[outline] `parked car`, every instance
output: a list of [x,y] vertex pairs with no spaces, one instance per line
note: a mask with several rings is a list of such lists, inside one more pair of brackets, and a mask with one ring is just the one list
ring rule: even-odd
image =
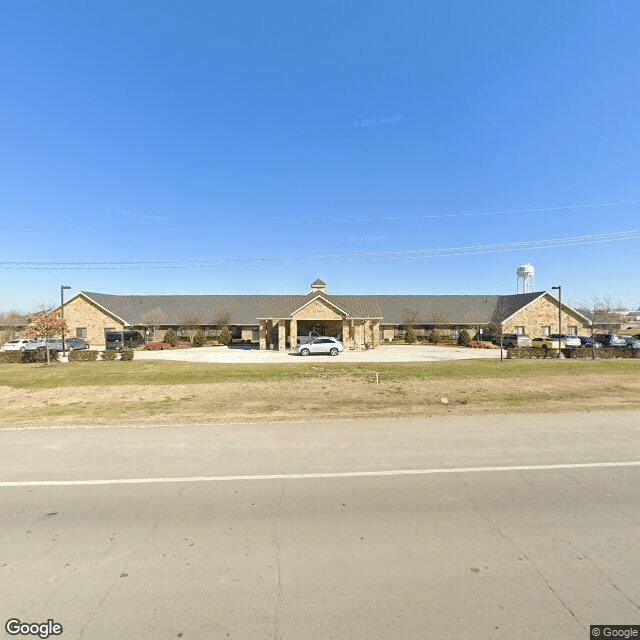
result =
[[139,331],[122,331],[118,332],[110,332],[105,334],[105,349],[110,350],[125,350],[132,349],[139,346],[143,346],[145,342],[144,338]]
[[[49,340],[32,340],[23,350],[35,350],[40,347],[48,346],[50,350],[63,351],[62,339],[51,339]],[[65,338],[65,351],[71,351],[77,349],[88,349],[89,345],[83,338]]]
[[305,344],[301,344],[296,347],[296,352],[302,356],[306,356],[313,354],[327,353],[333,356],[337,356],[344,348],[342,342],[335,338],[324,336],[315,338],[310,342]]
[[549,337],[552,339],[557,340],[559,337],[565,348],[581,347],[581,343],[580,339],[577,335],[563,334],[555,334],[551,333]]
[[592,337],[588,336],[579,336],[581,343],[582,347],[595,348],[602,348],[602,343],[595,341]]
[[7,342],[2,346],[1,351],[15,351],[22,350],[28,345],[35,340],[18,339],[14,339]]
[[[65,338],[65,350],[70,351],[78,349],[88,349],[89,345],[84,339],[80,338]],[[62,340],[52,340],[48,341],[49,347],[55,349],[59,351],[63,351]]]
[[71,350],[88,349],[90,348],[90,344],[86,340],[82,338],[70,338],[65,340],[67,350]]
[[[502,346],[509,348],[520,348],[520,347],[524,348],[532,346],[532,340],[530,336],[523,334],[508,333],[502,335]],[[495,344],[500,344],[500,337],[498,336],[494,341]]]
[[[552,349],[556,350],[565,346],[557,339],[553,339],[549,336],[543,336],[534,338],[531,345],[534,348],[540,348],[546,351]],[[559,348],[559,341],[561,346]]]
[[619,336],[621,337],[625,340],[627,348],[628,347],[630,347],[634,349],[640,349],[640,339],[638,339],[633,336]]
[[599,342],[605,347],[623,347],[627,346],[625,339],[621,336],[614,334],[608,333],[603,334],[596,334],[595,339]]

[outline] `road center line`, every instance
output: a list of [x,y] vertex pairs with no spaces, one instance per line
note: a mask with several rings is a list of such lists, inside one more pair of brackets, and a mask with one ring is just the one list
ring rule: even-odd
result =
[[295,474],[244,475],[222,476],[168,477],[80,480],[0,481],[0,487],[66,486],[106,485],[162,484],[192,482],[212,482],[311,479],[321,479],[363,477],[405,476],[491,472],[524,471],[578,469],[600,468],[633,467],[640,466],[640,461],[628,461],[624,462],[605,462],[541,465],[499,466],[448,468],[371,471],[339,472]]

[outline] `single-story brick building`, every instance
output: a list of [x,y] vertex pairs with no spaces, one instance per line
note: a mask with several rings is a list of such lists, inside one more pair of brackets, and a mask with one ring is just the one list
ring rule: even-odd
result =
[[[558,332],[558,299],[545,291],[501,296],[495,295],[333,295],[326,291],[326,284],[317,279],[306,294],[297,295],[117,295],[81,291],[64,304],[64,316],[72,335],[85,338],[94,345],[103,344],[105,332],[132,328],[144,331],[149,337],[155,328],[155,339],[161,339],[164,330],[172,327],[179,335],[184,329],[202,328],[206,335],[212,335],[221,317],[227,322],[233,337],[259,343],[260,348],[285,350],[294,346],[300,338],[315,334],[339,337],[351,349],[375,348],[383,341],[392,339],[407,325],[426,331],[435,326],[450,332],[455,337],[460,329],[494,331],[501,326],[503,332],[523,333],[535,336]],[[562,304],[562,333],[588,334],[589,319],[569,306]]]

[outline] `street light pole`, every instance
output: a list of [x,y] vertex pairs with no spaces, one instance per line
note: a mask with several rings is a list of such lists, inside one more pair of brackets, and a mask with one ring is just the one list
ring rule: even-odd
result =
[[561,356],[561,352],[560,348],[561,342],[561,320],[562,316],[561,307],[561,285],[552,287],[553,290],[558,290],[558,303],[559,301],[558,310],[558,358],[562,357]]
[[64,323],[64,290],[72,287],[65,285],[61,285],[60,289],[61,301],[61,315],[62,327],[61,331],[62,335],[62,355],[65,356],[66,354],[65,346]]

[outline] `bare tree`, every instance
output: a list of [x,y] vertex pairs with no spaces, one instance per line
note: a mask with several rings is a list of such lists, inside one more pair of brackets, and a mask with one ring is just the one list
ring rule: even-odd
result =
[[625,320],[624,316],[620,311],[620,306],[614,306],[609,295],[602,298],[595,297],[591,303],[587,302],[582,302],[577,309],[591,321],[592,334],[596,333],[613,332],[618,330]]
[[404,308],[402,311],[402,325],[405,332],[405,342],[414,343],[418,340],[418,334],[422,335],[424,333],[423,329],[419,331],[415,328],[422,323],[420,312],[413,308]]
[[155,334],[158,328],[166,323],[166,319],[164,311],[160,308],[155,308],[145,313],[141,319],[142,324],[148,328],[149,334],[149,340],[153,340],[155,338]]
[[595,297],[591,303],[587,302],[583,302],[578,306],[578,310],[590,320],[590,324],[592,343],[592,359],[596,358],[595,340],[594,336],[599,333],[611,333],[618,330],[625,319],[622,313],[620,313],[621,304],[616,308],[612,303],[609,294],[603,298]]
[[506,304],[502,297],[498,297],[491,320],[487,328],[490,334],[498,336],[500,351],[500,360],[503,360],[504,351],[503,346],[504,322],[510,315]]
[[490,335],[490,331],[488,330],[486,316],[480,309],[474,309],[466,314],[464,318],[465,326],[471,331],[474,338],[479,333],[482,328],[483,332],[487,328],[487,335]]
[[450,313],[446,309],[434,308],[429,311],[425,319],[425,324],[430,325],[431,329],[429,340],[435,344],[443,337],[443,330],[444,330],[450,327]]
[[213,325],[219,330],[229,326],[232,320],[233,314],[232,310],[228,308],[221,308],[216,311],[212,320]]
[[406,328],[415,328],[415,326],[421,324],[421,315],[416,309],[412,308],[403,308],[402,311],[402,316],[403,326]]
[[229,308],[225,307],[217,310],[214,315],[212,321],[216,331],[216,339],[221,343],[226,344],[230,341],[232,336],[229,327],[233,317],[233,311]]
[[178,322],[180,325],[186,332],[190,340],[192,340],[195,333],[198,329],[200,329],[203,323],[203,319],[202,315],[196,312],[194,312],[185,314],[178,319]]
[[21,325],[20,322],[22,315],[18,310],[10,310],[6,312],[0,313],[0,342],[4,342],[15,338],[17,330]]

